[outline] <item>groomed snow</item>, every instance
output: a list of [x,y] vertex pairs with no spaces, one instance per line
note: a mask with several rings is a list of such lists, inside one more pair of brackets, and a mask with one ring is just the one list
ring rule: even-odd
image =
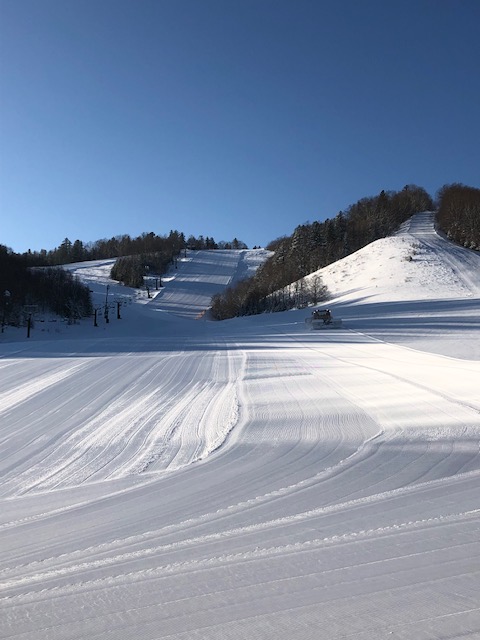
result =
[[253,270],[267,257],[264,251],[187,252],[151,297],[109,281],[109,260],[69,266],[89,284],[99,309],[109,301],[109,324],[99,311],[98,328],[89,320],[73,327],[38,321],[30,339],[9,328],[0,338],[0,637],[21,640],[83,639],[174,640],[340,640],[480,638],[480,347],[480,255],[451,244],[434,232],[432,214],[415,215],[396,236],[378,241],[320,272],[332,295],[327,304],[344,321],[341,330],[309,331],[304,321],[309,309],[212,323],[204,312],[212,294]]

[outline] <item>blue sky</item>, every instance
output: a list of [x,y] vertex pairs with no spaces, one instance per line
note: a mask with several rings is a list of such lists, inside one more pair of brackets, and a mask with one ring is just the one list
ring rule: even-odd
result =
[[16,251],[53,249],[66,237],[86,242],[126,233],[133,236],[152,231],[162,236],[174,228],[188,234],[213,236],[217,241],[239,238],[252,247],[293,232],[296,225],[333,216],[362,197],[414,183],[433,194],[445,183],[459,182],[480,187],[480,2],[474,0],[167,0],[0,0],[0,242]]

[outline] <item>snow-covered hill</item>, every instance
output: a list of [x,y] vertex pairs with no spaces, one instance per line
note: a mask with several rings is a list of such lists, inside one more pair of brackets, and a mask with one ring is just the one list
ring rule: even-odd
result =
[[[189,254],[165,280],[165,287],[151,298],[110,282],[108,263],[72,266],[89,284],[98,305],[113,304],[109,324],[100,313],[98,328],[89,322],[48,332],[36,326],[30,341],[5,332],[0,343],[0,637],[26,640],[79,639],[170,640],[279,639],[290,640],[479,638],[480,452],[479,255],[451,245],[434,232],[431,214],[419,214],[395,237],[379,241],[321,272],[332,296],[328,303],[345,321],[341,330],[310,332],[304,322],[306,309],[213,323],[199,315],[213,292],[264,259],[264,255],[220,252]],[[120,320],[115,317],[115,302],[123,300]]]
[[349,256],[321,270],[320,274],[332,294],[340,301],[351,301],[360,295],[364,299],[374,303],[443,299],[467,298],[480,295],[480,280],[479,276],[480,256],[477,252],[467,250],[443,239],[435,230],[433,216],[429,211],[417,215],[404,224],[398,233],[394,236],[378,240]]
[[410,219],[396,235],[376,241],[353,254],[319,271],[332,296],[328,303],[338,315],[343,316],[350,328],[364,332],[383,340],[454,357],[480,360],[480,342],[478,338],[480,329],[480,253],[460,247],[446,240],[435,231],[433,213],[423,212]]

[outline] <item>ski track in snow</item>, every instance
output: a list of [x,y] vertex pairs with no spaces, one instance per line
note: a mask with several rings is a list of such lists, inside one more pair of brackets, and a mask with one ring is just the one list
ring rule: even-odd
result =
[[[68,329],[68,335],[46,337],[24,344],[0,343],[0,638],[23,640],[126,638],[138,640],[206,640],[283,638],[287,640],[480,638],[480,449],[480,360],[470,359],[469,332],[453,344],[428,331],[436,310],[475,322],[480,293],[480,256],[444,241],[434,230],[432,215],[423,212],[404,225],[397,236],[379,241],[322,271],[346,326],[334,332],[307,332],[303,310],[218,323],[208,322],[203,314],[212,294],[255,269],[266,256],[260,251],[190,252],[165,279],[165,286],[152,300],[109,281],[110,260],[68,266],[87,281],[101,301],[108,283],[113,296],[129,297],[122,320],[108,327]],[[407,318],[419,319],[410,332]],[[405,319],[400,335],[397,318]]]

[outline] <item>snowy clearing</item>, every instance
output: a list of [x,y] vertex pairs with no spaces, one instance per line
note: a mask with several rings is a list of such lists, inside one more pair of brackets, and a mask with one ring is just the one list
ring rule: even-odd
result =
[[[328,305],[344,321],[342,329],[316,332],[305,327],[306,310],[212,322],[203,314],[213,293],[255,269],[267,255],[261,251],[188,252],[152,297],[109,281],[110,260],[69,266],[88,282],[99,307],[106,300],[112,304],[111,321],[54,328],[36,326],[30,341],[9,329],[0,340],[0,637],[22,640],[82,639],[175,640],[353,639],[358,640],[480,638],[480,255],[451,244],[435,233],[431,213],[415,216],[396,236],[378,241],[320,272],[332,295]],[[123,302],[119,320],[114,313],[117,301]]]

